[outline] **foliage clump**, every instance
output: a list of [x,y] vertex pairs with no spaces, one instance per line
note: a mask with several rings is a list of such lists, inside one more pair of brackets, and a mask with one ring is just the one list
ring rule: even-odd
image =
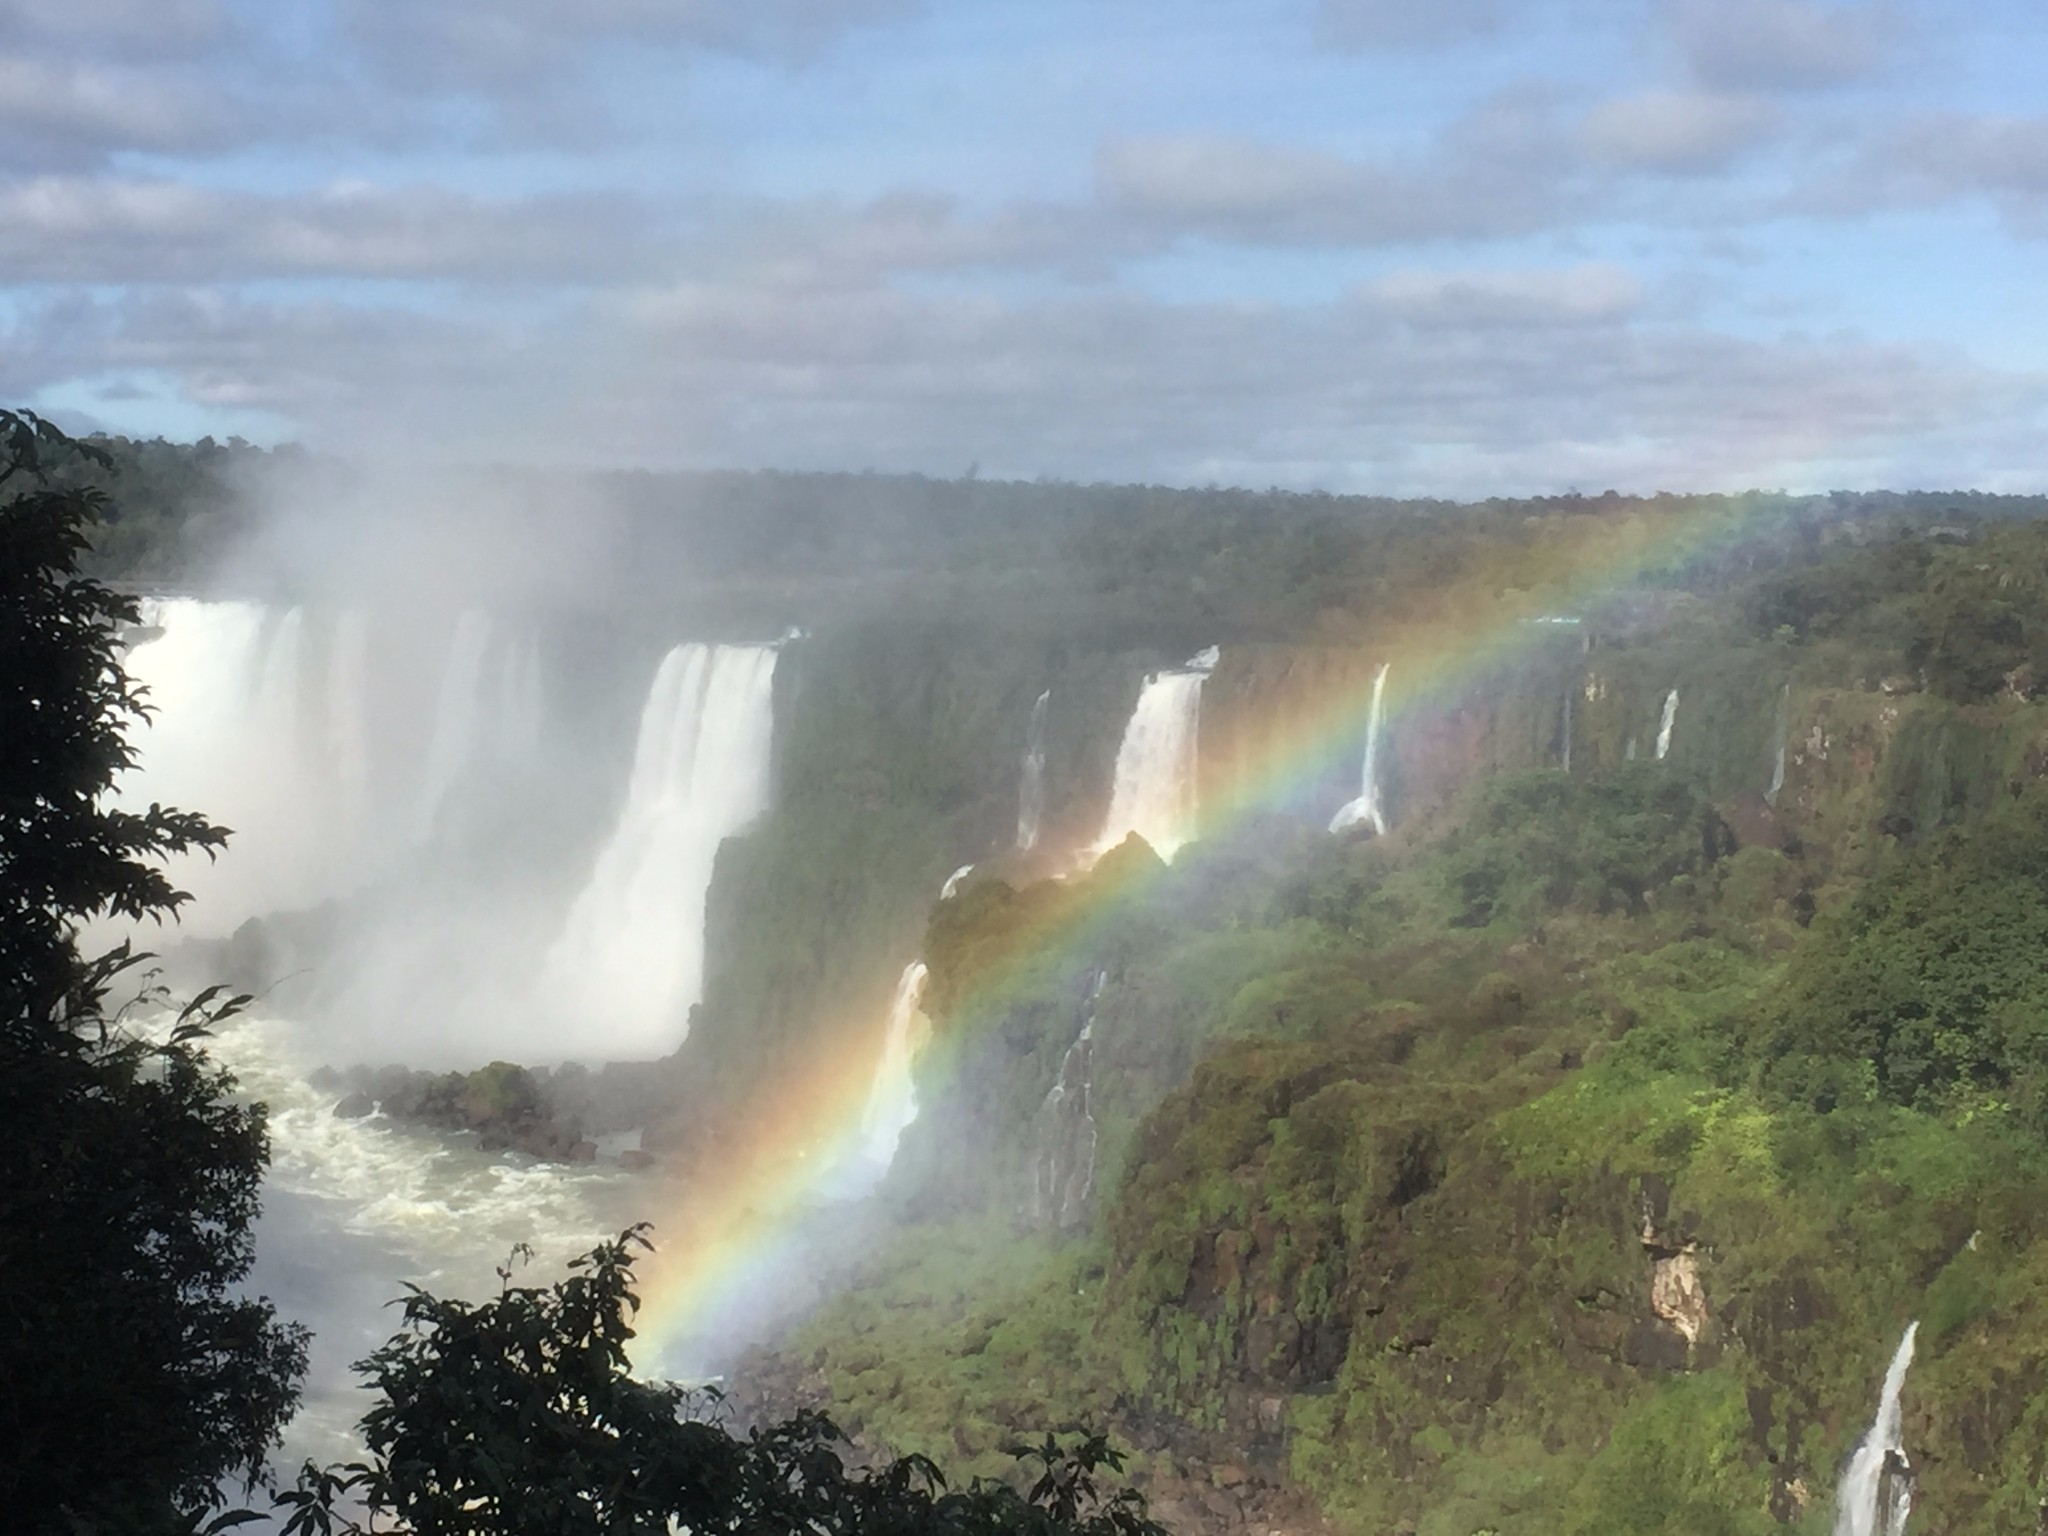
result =
[[2048,786],[2036,785],[1975,823],[1943,833],[1906,853],[1865,885],[1845,908],[1817,926],[1813,941],[1795,957],[1782,991],[1763,1012],[1751,1040],[1773,1088],[1823,1109],[1877,1100],[1932,1111],[2015,1112],[2035,1133],[2048,1137],[2048,871]]
[[157,1037],[138,1031],[108,1002],[111,989],[141,958],[123,946],[93,957],[80,952],[79,926],[95,917],[169,918],[184,900],[160,867],[169,854],[218,850],[227,834],[192,812],[108,806],[115,778],[133,759],[126,733],[146,716],[145,700],[120,667],[120,628],[137,623],[136,604],[78,573],[90,531],[107,506],[98,489],[56,483],[55,469],[104,457],[25,412],[0,411],[0,881],[0,1447],[0,1507],[27,1527],[128,1533],[185,1529],[218,1500],[219,1482],[234,1472],[255,1476],[295,1405],[306,1356],[305,1331],[279,1322],[270,1303],[238,1293],[253,1259],[251,1230],[269,1148],[263,1107],[233,1101],[234,1079],[213,1067],[199,1046],[208,1028],[244,1002],[209,990]]
[[755,1536],[966,1536],[970,1533],[1013,1533],[1017,1536],[1164,1536],[1136,1492],[1103,1487],[1098,1475],[1121,1467],[1121,1456],[1099,1434],[1013,1447],[1019,1482],[982,1479],[952,1490],[934,1462],[915,1453],[874,1467],[850,1467],[841,1451],[846,1439],[827,1416],[813,1411],[739,1436],[696,1411],[718,1406],[717,1394],[692,1394],[676,1384],[636,1379],[629,1369],[635,1248],[647,1245],[636,1227],[571,1263],[571,1276],[548,1287],[514,1286],[507,1266],[499,1296],[476,1306],[409,1287],[402,1330],[357,1367],[380,1398],[361,1423],[369,1460],[333,1469],[305,1468],[296,1488],[279,1495],[287,1536],[366,1532],[388,1517],[403,1531],[469,1536],[590,1536],[687,1531]]

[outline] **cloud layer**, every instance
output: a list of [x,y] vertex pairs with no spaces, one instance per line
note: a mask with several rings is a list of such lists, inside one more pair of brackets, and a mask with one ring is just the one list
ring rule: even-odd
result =
[[[1897,83],[1912,13],[1849,0],[1656,0],[1638,9],[1571,0],[1464,0],[1433,8],[1322,0],[1279,20],[1251,7],[1231,28],[1159,7],[1153,49],[1118,60],[1091,52],[1096,9],[994,7],[973,13],[905,0],[602,0],[588,7],[436,0],[405,8],[343,0],[254,26],[220,0],[84,0],[63,9],[1,0],[0,247],[0,390],[119,426],[197,420],[442,457],[988,471],[1446,492],[2025,480],[2048,393],[2038,372],[1974,344],[1965,289],[1907,288],[1849,243],[1991,213],[2016,252],[2048,232],[2048,119]],[[1789,264],[1804,240],[1844,254],[1828,276]]]

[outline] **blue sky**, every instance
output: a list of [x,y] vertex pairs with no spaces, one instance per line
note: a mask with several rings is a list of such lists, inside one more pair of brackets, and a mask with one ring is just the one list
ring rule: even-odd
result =
[[771,466],[1290,485],[1426,494],[1887,485],[2047,489],[2048,14],[2030,0],[1214,0],[1190,6],[1139,0],[581,0],[0,0],[0,395],[113,431],[296,438],[331,450],[463,462]]

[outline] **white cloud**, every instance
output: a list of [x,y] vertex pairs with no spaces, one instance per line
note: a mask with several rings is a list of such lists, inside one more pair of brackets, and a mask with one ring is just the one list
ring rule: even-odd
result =
[[1314,21],[1316,39],[1325,47],[1341,51],[1361,51],[1379,49],[1420,49],[1449,47],[1489,37],[1502,29],[1509,17],[1509,0],[1342,0],[1319,0]]
[[1096,157],[1099,196],[1106,214],[1167,230],[1254,245],[1377,245],[1508,236],[1542,228],[1564,217],[1575,201],[1573,154],[1547,101],[1498,97],[1451,126],[1425,154],[1409,158],[1351,159],[1320,151],[1223,136],[1130,137],[1105,144]]
[[1403,270],[1369,284],[1365,292],[1396,317],[1412,325],[1472,329],[1506,326],[1582,325],[1620,321],[1638,310],[1643,300],[1642,285],[1633,273],[1611,263],[1588,263],[1566,268],[1536,269]]
[[175,181],[47,176],[0,186],[0,280],[17,282],[204,283],[286,276],[582,281],[648,272],[652,258],[644,214],[622,199],[591,196],[488,200],[435,187],[381,187],[343,183],[303,195],[271,196],[224,192]]
[[1840,165],[1808,177],[1784,202],[1787,210],[1810,216],[1849,219],[1888,209],[1928,209],[1980,199],[2000,211],[2011,231],[2023,237],[2048,237],[2048,117],[1951,113],[1917,115],[1870,136]]
[[1777,115],[1769,105],[1751,97],[1703,91],[1662,89],[1611,99],[1592,108],[1581,123],[1581,140],[1589,156],[1615,167],[1693,174],[1720,169],[1739,154],[1760,142],[1774,126]]
[[223,141],[229,118],[217,98],[199,83],[174,72],[95,62],[69,62],[18,55],[0,58],[0,162],[80,162],[118,148],[165,152],[210,147]]
[[1892,11],[1871,3],[1843,3],[1839,0],[1677,0],[1668,15],[1673,36],[1694,77],[1712,87],[1733,91],[1798,90],[1837,84],[1869,74],[1888,59],[1898,26]]
[[2029,117],[1947,114],[1913,120],[1891,135],[1870,169],[1871,178],[1905,200],[1943,201],[1959,196],[1986,195],[1998,205],[2016,229],[2028,235],[2048,235],[2048,116]]
[[1335,303],[1305,305],[1165,304],[1115,292],[1030,302],[898,293],[879,286],[799,291],[727,280],[654,287],[596,301],[537,328],[332,305],[256,305],[216,293],[176,293],[38,310],[3,339],[15,388],[143,370],[180,380],[189,397],[284,414],[323,444],[363,451],[410,449],[454,460],[507,456],[591,462],[953,471],[976,459],[991,473],[1200,482],[1209,478],[1467,495],[1613,483],[1637,489],[1886,482],[1902,476],[1976,484],[2023,471],[2020,446],[2045,418],[2043,383],[1997,376],[1956,357],[1844,338],[1748,340],[1646,318],[1629,273],[1598,265],[1538,271],[1410,272]]
[[758,57],[801,60],[812,57],[850,31],[914,14],[921,0],[586,0],[574,5],[538,0],[338,0],[343,27],[378,69],[407,80],[493,91],[560,81],[592,46],[609,42],[715,50]]
[[226,30],[227,17],[219,0],[0,0],[0,37],[34,37],[53,43],[89,46],[96,50],[145,53],[160,58],[165,51],[195,48],[217,41]]

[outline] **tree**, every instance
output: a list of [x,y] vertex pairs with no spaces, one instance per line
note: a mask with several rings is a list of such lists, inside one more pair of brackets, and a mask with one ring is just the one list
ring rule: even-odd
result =
[[219,850],[228,835],[193,812],[118,809],[108,804],[115,777],[134,760],[126,732],[147,715],[145,699],[121,668],[121,626],[139,622],[135,602],[77,574],[105,494],[55,482],[53,470],[106,459],[25,411],[0,410],[0,1447],[0,1503],[17,1529],[142,1532],[188,1529],[218,1498],[223,1477],[256,1474],[294,1405],[305,1362],[305,1331],[279,1322],[270,1303],[234,1294],[253,1258],[251,1232],[269,1146],[263,1108],[232,1101],[233,1078],[212,1066],[200,1045],[207,1029],[245,1001],[207,992],[154,1039],[108,1010],[109,989],[145,957],[124,946],[91,958],[80,953],[79,925],[94,917],[169,918],[185,899],[160,866],[171,853]]
[[401,1331],[357,1367],[380,1397],[361,1425],[371,1460],[341,1469],[306,1468],[296,1489],[279,1495],[287,1536],[329,1536],[366,1530],[344,1508],[355,1501],[375,1521],[388,1515],[413,1536],[662,1536],[681,1528],[705,1536],[966,1536],[970,1533],[1015,1533],[1019,1536],[1164,1536],[1133,1491],[1106,1493],[1095,1476],[1122,1463],[1100,1435],[1017,1448],[1020,1465],[1037,1467],[1026,1492],[990,1480],[950,1493],[934,1464],[914,1455],[871,1469],[848,1469],[838,1449],[844,1438],[828,1418],[812,1411],[742,1438],[689,1413],[693,1396],[675,1384],[635,1380],[625,1354],[637,1301],[632,1285],[633,1249],[646,1246],[643,1228],[633,1228],[572,1263],[570,1277],[547,1288],[514,1286],[507,1266],[499,1296],[481,1305],[445,1300],[410,1286]]

